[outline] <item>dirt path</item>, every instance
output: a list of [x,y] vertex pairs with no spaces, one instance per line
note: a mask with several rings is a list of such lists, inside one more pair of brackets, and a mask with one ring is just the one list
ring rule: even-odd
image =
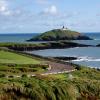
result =
[[61,63],[48,61],[47,63],[49,66],[48,71],[44,73],[41,74],[51,74],[64,73],[68,72],[75,71],[74,67],[69,64],[63,64]]
[[[54,62],[49,61],[45,63],[49,64],[49,68],[47,72],[42,73],[39,75],[45,75],[56,74],[65,73],[69,73],[75,71],[74,67],[69,64],[65,64]],[[37,75],[38,74],[28,74],[27,77],[33,77]],[[23,76],[21,75],[14,75],[14,78],[21,78]],[[9,77],[8,75],[7,77]]]

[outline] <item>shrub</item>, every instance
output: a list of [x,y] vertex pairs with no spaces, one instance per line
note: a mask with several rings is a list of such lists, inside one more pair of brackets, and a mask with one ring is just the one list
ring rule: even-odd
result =
[[81,67],[80,66],[76,66],[75,69],[80,70],[81,70]]
[[27,74],[23,74],[22,77],[25,78],[27,77]]
[[0,78],[5,77],[7,76],[4,74],[0,74]]

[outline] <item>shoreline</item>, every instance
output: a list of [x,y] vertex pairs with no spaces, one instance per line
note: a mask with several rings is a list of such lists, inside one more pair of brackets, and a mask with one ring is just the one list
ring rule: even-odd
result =
[[[9,49],[13,50],[17,52],[21,52],[22,53],[24,51],[26,53],[25,51],[29,51],[33,50],[31,51],[35,50],[39,50],[52,49],[60,49],[67,48],[65,47],[60,47],[59,45],[60,48],[57,47],[58,45],[55,47],[55,44],[65,43],[66,45],[66,43],[71,44],[69,43],[76,44],[77,44],[77,43],[62,41],[64,42],[56,42],[50,43],[54,45],[54,48],[47,48],[43,47],[46,45],[47,47],[49,46],[45,44],[47,43],[33,44],[27,44],[29,45],[25,44],[11,43],[9,43],[5,44],[7,43],[3,44],[2,43],[2,47],[0,43],[0,47],[3,48],[7,47]],[[62,58],[58,57],[58,61],[59,59],[63,61],[63,60],[67,60],[67,62],[70,61],[79,61],[80,63],[81,60],[86,61],[89,59],[85,59],[82,57],[83,58],[79,57],[75,56],[77,57],[71,56],[73,57],[60,57]],[[80,47],[93,47],[95,46],[88,45],[78,44]],[[76,47],[66,47],[68,48],[80,48],[76,46]],[[35,55],[33,56],[40,57],[41,57],[41,56],[33,54]],[[50,57],[46,57],[45,59],[49,58],[52,59]],[[28,55],[32,55],[30,54],[28,53]],[[99,59],[95,59],[96,61]],[[99,67],[95,67],[93,68],[97,68]],[[42,58],[44,58],[43,56]],[[90,58],[89,60],[91,60]],[[93,58],[92,60],[94,60]]]

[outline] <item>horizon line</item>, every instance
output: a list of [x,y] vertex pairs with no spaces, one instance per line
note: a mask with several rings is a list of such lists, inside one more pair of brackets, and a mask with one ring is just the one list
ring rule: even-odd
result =
[[[4,32],[0,33],[1,34],[40,34],[44,32],[25,32],[27,33],[23,32],[13,32],[9,33],[11,32],[5,33],[7,32]],[[100,32],[79,32],[82,33],[100,33]]]

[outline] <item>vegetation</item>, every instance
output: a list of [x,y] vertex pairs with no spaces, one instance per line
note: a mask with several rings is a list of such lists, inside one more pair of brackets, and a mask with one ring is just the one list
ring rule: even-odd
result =
[[30,44],[24,43],[0,43],[0,47],[2,48],[6,48],[4,47],[11,49],[19,51],[26,51],[29,50],[27,51],[34,50],[48,49],[49,49],[53,48],[51,49],[60,48],[64,48],[77,47],[86,47],[91,45],[89,45],[81,44],[69,41],[68,41],[62,40],[64,41],[55,41],[44,43],[28,43]]
[[[76,71],[69,73],[60,74],[52,75],[41,75],[41,72],[47,71],[46,70],[48,66],[46,65],[41,65],[41,61],[38,59],[27,56],[23,55],[25,54],[14,53],[15,51],[10,52],[10,51],[5,49],[1,49],[0,52],[0,100],[99,100],[100,98],[100,70],[76,65],[71,64],[77,69]],[[35,73],[36,76],[31,76]]]
[[0,63],[6,64],[4,63],[10,64],[8,63],[15,64],[38,64],[41,62],[35,59],[30,58],[25,56],[14,53],[8,51],[0,50]]
[[37,75],[38,76],[28,78],[26,74],[23,74],[21,78],[4,78],[0,78],[0,100],[99,100],[100,98],[100,71],[97,71],[99,70],[83,67],[79,69],[81,70],[79,70],[75,72],[73,72],[69,74],[64,73],[66,74],[49,75],[45,76]]
[[31,64],[20,64],[22,65],[14,64],[0,64],[0,77],[4,77],[12,75],[18,75],[27,74],[32,75],[30,74],[35,74],[47,71],[48,65],[43,65],[35,64],[37,65]]
[[32,38],[33,39],[27,40],[30,41],[50,41],[63,40],[89,40],[90,38],[81,34],[81,33],[75,31],[67,30],[57,29],[53,29],[55,30],[48,31],[42,34]]
[[30,74],[43,72],[47,70],[48,66],[48,65],[44,64],[40,64],[43,62],[39,60],[41,59],[37,59],[34,57],[35,58],[29,57],[27,56],[22,54],[20,55],[16,53],[5,50],[0,50],[0,77],[4,77],[5,75],[5,77],[11,75],[21,75],[25,73]]

